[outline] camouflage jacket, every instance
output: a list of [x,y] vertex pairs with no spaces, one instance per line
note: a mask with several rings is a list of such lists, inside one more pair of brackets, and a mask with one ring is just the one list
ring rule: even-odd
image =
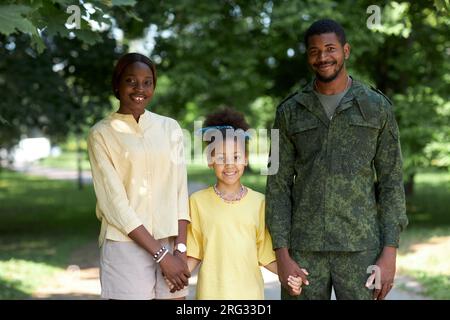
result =
[[405,211],[405,198],[402,177],[402,160],[398,128],[391,103],[381,92],[367,87],[359,81],[353,80],[351,87],[341,101],[331,120],[327,117],[323,108],[313,90],[313,82],[299,92],[285,99],[277,109],[274,125],[274,129],[279,129],[279,169],[277,174],[268,176],[266,192],[266,222],[272,236],[274,248],[287,247],[292,249],[316,251],[355,251],[379,248],[383,246],[391,246],[398,247],[400,233],[406,226],[408,222]]

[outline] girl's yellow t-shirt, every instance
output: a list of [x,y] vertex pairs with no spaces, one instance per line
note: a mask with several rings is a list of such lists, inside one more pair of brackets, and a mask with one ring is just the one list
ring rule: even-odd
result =
[[270,235],[265,226],[265,204],[264,195],[248,188],[248,192],[242,200],[231,204],[224,201],[210,187],[190,195],[190,208],[191,222],[188,227],[187,244],[187,255],[202,261],[198,276],[196,299],[264,299],[264,283],[260,268],[276,260]]

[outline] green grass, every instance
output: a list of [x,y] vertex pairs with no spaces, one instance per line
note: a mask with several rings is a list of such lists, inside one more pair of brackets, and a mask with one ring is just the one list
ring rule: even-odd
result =
[[[49,157],[39,160],[38,165],[46,167],[66,169],[77,170],[78,166],[77,159],[77,152],[72,152],[64,151],[60,156],[54,157]],[[90,170],[90,166],[87,154],[88,153],[84,152],[82,154],[82,162],[81,162],[83,170]]]
[[[99,225],[95,215],[95,195],[91,186],[85,186],[84,190],[78,191],[74,182],[48,180],[3,170],[0,175],[0,299],[18,299],[30,297],[35,289],[41,286],[57,272],[64,270],[71,253],[77,248],[90,241],[95,241],[98,235]],[[416,278],[425,289],[424,294],[434,298],[450,299],[449,279],[450,275],[450,250],[446,246],[445,237],[450,237],[450,174],[446,172],[428,172],[417,175],[416,194],[408,200],[408,215],[411,223],[402,235],[402,239],[398,262],[400,273]],[[211,185],[216,181],[213,171],[202,165],[190,165],[188,169],[189,180]],[[266,177],[259,174],[259,168],[255,167],[252,172],[246,172],[242,183],[260,192],[264,192]],[[417,249],[416,244],[429,245],[426,249]]]
[[46,263],[42,263],[26,260],[12,258],[6,261],[0,260],[0,299],[10,299],[27,298],[38,288],[45,285],[46,281],[55,275],[58,271],[62,271],[62,268],[55,267]]
[[415,278],[422,286],[424,290],[423,294],[436,299],[450,299],[450,225],[445,225],[438,227],[419,227],[417,226],[409,228],[402,234],[401,241],[401,245],[398,254],[397,266],[399,273]]
[[[435,299],[450,299],[450,247],[446,246],[446,242],[442,243],[443,239],[450,236],[450,174],[446,171],[430,171],[418,174],[416,178],[415,194],[407,199],[407,213],[409,220],[408,228],[402,233],[400,250],[398,256],[398,267],[400,273],[415,278],[424,288],[423,294]],[[215,182],[214,172],[203,166],[190,166],[189,171],[189,181],[197,181],[210,185]],[[263,193],[265,192],[266,177],[259,174],[259,168],[255,167],[251,172],[246,172],[242,180],[243,184]],[[424,249],[416,251],[416,244],[434,244],[433,240],[439,242],[434,246],[428,246]]]
[[414,195],[407,199],[407,212],[409,220],[409,225],[407,229],[402,235],[398,261],[399,271],[416,279],[424,287],[424,294],[435,299],[450,299],[450,174],[446,171],[439,171],[435,170],[417,174]]
[[0,299],[17,299],[30,297],[34,290],[43,284],[57,272],[64,269],[71,253],[76,248],[97,237],[98,229],[98,223],[95,217],[95,198],[92,187],[88,186],[83,190],[77,190],[75,183],[62,181],[53,181],[41,178],[29,177],[8,171],[1,171],[0,176],[0,201],[1,205],[0,220]]
[[407,200],[407,209],[410,226],[433,227],[445,225],[450,225],[450,174],[446,171],[431,171],[418,174],[415,180],[415,188],[414,195]]
[[450,275],[444,275],[440,274],[436,275],[433,275],[426,271],[418,271],[416,272],[412,272],[411,275],[420,282],[425,289],[424,294],[434,299],[443,300],[450,300]]

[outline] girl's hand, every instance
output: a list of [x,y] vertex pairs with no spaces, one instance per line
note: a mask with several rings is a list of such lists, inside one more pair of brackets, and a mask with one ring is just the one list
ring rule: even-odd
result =
[[277,267],[279,279],[282,285],[288,292],[291,296],[295,295],[288,283],[289,276],[294,276],[302,278],[302,284],[309,285],[309,282],[307,278],[308,274],[307,269],[301,268],[297,262],[291,258],[289,252],[287,248],[279,248],[274,252],[276,253]]
[[294,294],[294,295],[298,296],[301,294],[302,290],[302,284],[303,282],[301,277],[297,276],[298,277],[290,276],[288,278],[288,284]]
[[166,283],[170,290],[172,290],[175,286],[173,283],[168,280],[166,276],[164,276],[164,279]]

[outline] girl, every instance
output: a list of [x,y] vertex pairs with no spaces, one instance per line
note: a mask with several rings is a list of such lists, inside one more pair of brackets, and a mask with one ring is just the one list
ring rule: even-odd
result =
[[[205,121],[203,130],[207,141],[211,136],[211,142],[207,145],[211,156],[207,158],[209,167],[214,170],[217,180],[215,185],[192,194],[190,198],[190,208],[191,222],[188,228],[187,249],[188,265],[191,272],[202,261],[198,277],[196,299],[264,299],[264,285],[260,265],[275,273],[277,272],[275,259],[270,236],[265,226],[264,209],[264,195],[242,185],[240,180],[248,161],[248,138],[244,133],[249,127],[241,113],[226,109],[217,113],[209,115]],[[296,295],[300,294],[301,278],[290,277],[289,283]]]
[[[187,177],[184,162],[179,160],[184,159],[182,138],[174,141],[173,136],[182,130],[175,120],[149,112],[145,108],[152,98],[157,80],[155,66],[149,58],[137,53],[130,53],[121,57],[115,67],[112,81],[113,91],[120,104],[118,111],[105,118],[92,127],[88,139],[88,149],[97,201],[96,213],[101,222],[99,244],[101,248],[100,263],[101,297],[109,299],[173,299],[185,297],[187,291],[182,289],[188,284],[189,271],[186,262],[186,254],[177,250],[172,254],[174,248],[185,248],[187,224],[189,220],[187,190]],[[175,285],[176,292],[172,293],[164,280],[162,273]]]

